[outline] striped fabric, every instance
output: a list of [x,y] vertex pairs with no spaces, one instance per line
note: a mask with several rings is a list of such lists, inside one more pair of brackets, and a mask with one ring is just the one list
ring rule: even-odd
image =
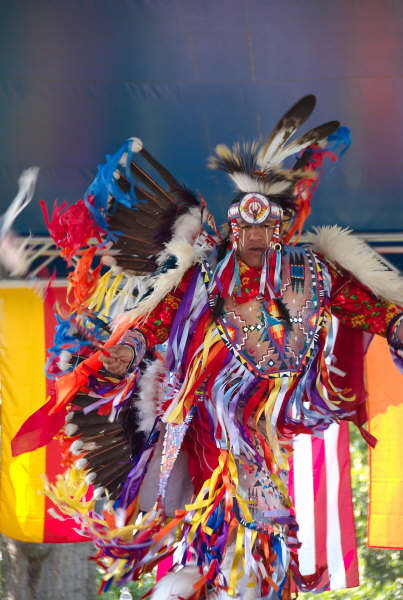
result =
[[[335,423],[323,432],[322,437],[301,434],[295,437],[293,455],[290,461],[289,486],[290,495],[294,503],[299,530],[299,540],[302,545],[299,551],[300,568],[303,575],[313,574],[318,567],[325,567],[324,579],[329,580],[329,590],[359,586],[358,566],[352,497],[350,467],[349,430],[347,421],[340,424]],[[332,333],[329,337],[328,353],[332,360],[326,359],[331,370],[332,379],[340,388],[349,387],[354,391],[357,404],[366,396],[363,389],[363,341],[361,333],[339,323],[338,319],[332,318]],[[330,367],[331,362],[336,364],[336,369]]]
[[300,527],[299,540],[302,544],[299,554],[301,573],[305,575],[314,573],[317,567],[326,567],[325,577],[329,580],[329,589],[359,586],[358,570],[350,475],[349,437],[348,424],[344,422],[339,425],[333,424],[324,432],[323,439],[307,435],[298,435],[294,442],[294,449],[289,478],[289,490],[295,506],[297,521]]

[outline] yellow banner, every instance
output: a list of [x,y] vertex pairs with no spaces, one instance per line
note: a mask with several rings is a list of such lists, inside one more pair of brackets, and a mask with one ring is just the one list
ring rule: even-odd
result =
[[46,386],[44,374],[45,357],[44,302],[30,289],[22,288],[0,289],[0,307],[1,357],[0,364],[2,437],[1,448],[2,456],[0,478],[1,487],[0,504],[0,531],[7,536],[23,541],[43,542],[45,498],[36,490],[43,489],[41,474],[46,473],[46,449],[44,448],[13,458],[11,452],[10,441],[24,421],[46,401]]
[[368,545],[373,547],[392,548],[403,548],[403,461],[401,456],[403,421],[403,376],[397,369],[393,362],[385,339],[375,336],[369,347],[366,359],[368,399],[368,410],[369,430],[379,440],[375,449],[370,449],[370,492]]

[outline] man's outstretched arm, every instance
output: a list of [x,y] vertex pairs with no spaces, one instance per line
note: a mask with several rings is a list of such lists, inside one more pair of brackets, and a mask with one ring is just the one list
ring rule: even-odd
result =
[[328,265],[332,280],[331,303],[333,313],[341,322],[353,328],[360,329],[386,337],[390,345],[399,350],[403,348],[403,307],[379,298],[350,273],[338,267],[336,268]]
[[168,338],[173,321],[191,278],[194,273],[195,267],[191,267],[186,273],[177,287],[169,292],[166,297],[162,300],[143,322],[135,328],[127,330],[120,339],[119,343],[108,348],[108,352],[109,356],[103,355],[100,358],[104,366],[110,373],[122,376],[129,370],[140,363],[148,349],[156,345],[163,344]]

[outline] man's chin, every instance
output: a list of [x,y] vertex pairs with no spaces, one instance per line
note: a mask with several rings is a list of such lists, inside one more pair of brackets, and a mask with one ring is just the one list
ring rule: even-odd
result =
[[247,253],[243,256],[241,256],[241,258],[245,263],[251,267],[256,268],[258,268],[262,266],[264,250],[260,250],[262,251],[251,251]]

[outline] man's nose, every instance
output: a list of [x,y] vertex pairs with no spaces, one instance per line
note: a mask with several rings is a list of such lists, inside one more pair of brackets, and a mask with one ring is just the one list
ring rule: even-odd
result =
[[253,227],[251,231],[251,235],[252,239],[257,240],[264,240],[265,238],[265,228],[259,227]]

